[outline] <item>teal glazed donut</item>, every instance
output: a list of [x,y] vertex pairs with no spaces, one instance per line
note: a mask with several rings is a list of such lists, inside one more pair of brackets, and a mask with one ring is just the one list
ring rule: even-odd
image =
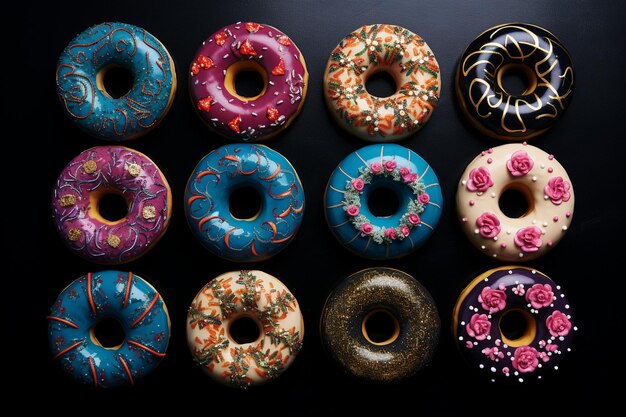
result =
[[[187,220],[193,233],[200,241],[203,246],[216,255],[232,261],[260,261],[274,256],[290,242],[297,233],[303,217],[305,200],[303,188],[296,171],[286,158],[277,152],[265,146],[248,144],[230,144],[216,149],[207,155],[199,162],[188,181],[185,194],[185,209]],[[233,191],[243,187],[251,187],[257,191],[261,199],[260,211],[253,217],[248,219],[240,219],[233,216],[229,208],[229,199]]]
[[[47,318],[49,323],[48,330],[49,344],[54,359],[60,362],[65,372],[77,381],[95,388],[108,388],[132,385],[155,369],[165,355],[169,339],[170,320],[165,303],[157,291],[145,280],[129,272],[108,270],[96,273],[89,273],[75,280],[63,290],[52,307],[50,314]],[[95,334],[95,326],[103,321],[114,319],[122,326],[125,336],[123,343],[113,347],[104,347]]]
[[[168,111],[174,99],[176,87],[176,77],[174,63],[165,47],[152,35],[142,28],[124,23],[106,22],[89,28],[76,36],[64,50],[59,59],[56,74],[57,92],[66,114],[80,129],[97,138],[112,141],[119,141],[136,138],[148,132],[158,124]],[[133,86],[126,94],[118,98],[111,97],[105,88],[103,82],[105,73],[114,67],[121,67],[131,72],[133,77]]]
[[[411,150],[397,144],[378,144],[364,147],[346,157],[332,173],[325,192],[324,204],[327,222],[332,232],[342,245],[354,253],[370,259],[388,259],[401,257],[413,251],[425,243],[434,230],[440,218],[443,199],[438,179],[435,173],[425,160]],[[367,202],[373,191],[383,186],[395,193],[399,202],[399,210],[390,216],[378,217],[372,214]]]

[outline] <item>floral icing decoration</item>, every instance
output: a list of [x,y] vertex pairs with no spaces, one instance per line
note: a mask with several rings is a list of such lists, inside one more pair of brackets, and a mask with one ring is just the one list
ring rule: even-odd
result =
[[518,150],[512,154],[511,158],[508,160],[506,165],[508,170],[512,176],[518,177],[526,175],[534,166],[534,162],[527,152],[522,150]]
[[518,230],[514,239],[515,244],[524,252],[537,252],[542,245],[541,235],[542,237],[541,229],[535,226],[529,226]]
[[470,171],[469,178],[466,183],[467,189],[470,191],[475,191],[479,193],[483,193],[490,187],[494,184],[488,169],[484,167],[478,167]]
[[571,196],[570,191],[571,186],[569,182],[565,181],[562,177],[558,176],[550,179],[544,189],[546,197],[550,199],[554,205],[560,205],[561,203],[569,201]]

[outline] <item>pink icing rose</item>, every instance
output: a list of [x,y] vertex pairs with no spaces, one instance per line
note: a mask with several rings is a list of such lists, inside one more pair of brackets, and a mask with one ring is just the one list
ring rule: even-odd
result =
[[548,328],[551,335],[555,337],[562,336],[566,336],[571,329],[572,325],[566,315],[560,311],[556,310],[546,319],[546,324]]
[[404,181],[408,183],[413,182],[417,180],[417,174],[410,171],[410,169],[406,167],[402,167],[399,171],[400,175]]
[[525,175],[533,168],[534,163],[526,151],[520,150],[513,153],[510,160],[507,161],[507,167],[509,171],[513,176],[517,177]]
[[347,207],[346,211],[348,215],[353,217],[358,215],[359,213],[359,207],[355,206],[356,205],[351,205]]
[[396,162],[393,160],[388,160],[384,162],[384,167],[386,171],[390,172],[394,170],[397,166]]
[[514,355],[512,362],[513,367],[521,373],[527,373],[534,372],[538,364],[538,360],[539,354],[536,349],[528,346],[520,346],[515,350]]
[[382,166],[379,162],[375,162],[370,165],[370,170],[375,174],[379,174],[382,170]]
[[430,199],[430,197],[427,193],[423,193],[418,196],[418,201],[423,204],[425,204],[429,203]]
[[466,330],[469,336],[473,337],[477,340],[481,341],[486,339],[489,334],[491,327],[491,323],[488,318],[486,314],[480,314],[476,313],[471,317],[470,321],[466,326]]
[[408,236],[410,234],[410,230],[408,226],[404,225],[400,227],[401,232],[404,236]]
[[421,221],[421,220],[417,214],[413,213],[410,213],[407,218],[409,222],[413,225],[418,225]]
[[490,173],[488,169],[484,167],[481,167],[470,170],[469,178],[466,183],[467,189],[470,191],[484,192],[485,191],[494,184],[491,178]]
[[495,290],[487,286],[488,287],[483,288],[482,293],[478,296],[478,300],[482,305],[485,310],[488,310],[490,314],[492,314],[501,310],[506,306],[506,300],[507,296],[503,290]]
[[571,196],[570,191],[571,186],[569,182],[565,181],[562,177],[558,176],[550,179],[544,189],[544,192],[547,197],[549,197],[553,204],[559,205],[563,202],[569,201]]
[[364,186],[364,182],[360,178],[356,178],[351,181],[351,184],[354,189],[360,192],[361,191],[363,190]]
[[361,227],[361,232],[362,232],[367,235],[371,234],[373,230],[373,226],[369,223],[364,223]]
[[396,238],[396,230],[393,228],[387,228],[389,229],[385,229],[384,234],[392,240],[395,240]]
[[542,244],[541,235],[541,231],[538,227],[534,226],[530,226],[518,230],[514,239],[515,244],[524,252],[536,252],[540,248]]
[[478,228],[480,235],[485,238],[492,238],[498,235],[501,230],[500,226],[500,222],[496,215],[488,212],[485,212],[479,216],[476,220],[476,224]]
[[548,307],[552,304],[554,295],[551,288],[550,284],[534,284],[531,288],[526,291],[526,299],[531,305],[535,309],[539,309],[543,307]]

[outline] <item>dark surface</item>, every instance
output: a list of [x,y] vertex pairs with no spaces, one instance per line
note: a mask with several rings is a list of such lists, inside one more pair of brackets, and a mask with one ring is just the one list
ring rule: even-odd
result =
[[[2,138],[5,148],[3,169],[4,193],[2,200],[9,230],[3,233],[4,256],[9,260],[9,275],[4,277],[2,312],[6,329],[2,336],[5,381],[11,381],[2,408],[33,416],[32,407],[44,405],[52,414],[159,415],[169,408],[181,415],[340,415],[395,414],[401,404],[420,415],[571,415],[590,410],[596,415],[624,413],[614,380],[621,381],[624,369],[623,350],[615,338],[623,332],[624,274],[618,264],[624,245],[623,171],[625,148],[622,131],[626,57],[623,1],[613,1],[380,1],[240,2],[199,1],[197,6],[185,6],[180,2],[136,2],[60,3],[44,8],[21,1],[22,12],[5,16],[20,28],[4,40],[18,52],[5,55],[5,85],[10,91],[3,101],[4,127],[20,127]],[[149,279],[161,292],[171,312],[172,334],[167,356],[155,372],[131,390],[96,393],[72,383],[52,360],[47,347],[45,317],[59,292],[71,281],[89,271],[103,269],[70,253],[54,230],[50,213],[50,195],[55,178],[68,161],[88,147],[106,144],[83,134],[65,118],[55,92],[54,76],[57,57],[69,41],[88,26],[108,20],[117,20],[145,27],[167,47],[176,62],[179,80],[177,96],[165,121],[151,133],[127,145],[147,154],[162,168],[173,189],[174,212],[170,228],[154,250],[137,261],[119,267]],[[511,21],[529,22],[548,28],[567,46],[574,62],[578,82],[571,107],[551,131],[529,142],[555,155],[569,172],[577,197],[572,226],[558,247],[530,264],[562,285],[572,305],[579,328],[572,354],[558,374],[537,385],[494,386],[471,370],[458,353],[450,333],[452,307],[460,290],[476,275],[499,264],[472,247],[462,233],[455,216],[455,189],[461,173],[479,151],[502,143],[476,134],[461,117],[453,92],[453,77],[458,57],[473,38],[490,26]],[[302,353],[284,375],[267,386],[244,393],[215,384],[193,364],[185,339],[185,314],[191,300],[204,284],[222,272],[243,267],[214,257],[201,247],[188,229],[183,212],[184,185],[198,160],[226,141],[208,132],[193,110],[188,97],[187,70],[192,56],[203,40],[220,27],[240,20],[265,22],[281,29],[299,45],[310,71],[310,88],[302,113],[292,126],[267,144],[287,157],[298,171],[306,191],[307,206],[303,225],[293,244],[273,259],[244,267],[261,269],[282,279],[299,299],[307,330]],[[439,227],[425,247],[401,260],[374,262],[354,256],[336,242],[325,224],[322,206],[324,188],[331,171],[349,153],[367,144],[341,131],[325,109],[322,90],[322,73],[329,54],[341,38],[362,24],[387,23],[399,24],[423,36],[435,53],[442,70],[441,103],[424,129],[401,144],[416,151],[434,167],[442,185],[445,203]],[[432,365],[398,386],[361,385],[343,376],[325,356],[319,340],[318,323],[325,297],[342,278],[372,265],[397,268],[413,275],[430,291],[439,308],[443,326],[442,337]]]

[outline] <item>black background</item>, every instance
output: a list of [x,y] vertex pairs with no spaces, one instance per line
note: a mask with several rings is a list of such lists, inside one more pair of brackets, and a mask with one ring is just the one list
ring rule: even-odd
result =
[[[623,413],[613,380],[620,381],[624,370],[623,348],[616,340],[624,330],[624,274],[622,268],[624,241],[624,122],[625,14],[620,1],[450,1],[204,1],[186,6],[183,1],[60,3],[45,8],[23,1],[18,14],[4,16],[19,27],[3,39],[17,50],[4,56],[4,85],[10,96],[3,99],[3,123],[14,132],[4,136],[3,184],[4,252],[9,258],[9,276],[4,276],[3,321],[4,379],[11,384],[1,409],[33,415],[32,407],[44,405],[54,412],[159,415],[171,408],[181,415],[282,415],[395,414],[402,405],[419,415],[537,414],[554,416],[585,412],[600,414]],[[144,27],[164,44],[175,60],[179,81],[176,99],[164,122],[146,137],[124,144],[147,154],[165,172],[175,198],[170,228],[155,249],[140,259],[116,269],[132,271],[153,283],[165,298],[173,325],[167,356],[155,372],[132,389],[95,392],[77,385],[65,376],[48,351],[45,316],[60,291],[71,281],[89,271],[105,269],[70,254],[53,228],[49,200],[55,179],[67,162],[89,147],[107,144],[83,134],[64,116],[55,92],[54,73],[59,53],[76,34],[102,21],[121,21]],[[496,386],[472,371],[463,361],[450,334],[451,311],[459,291],[477,274],[501,264],[476,251],[462,234],[455,215],[455,187],[467,164],[482,150],[503,143],[477,134],[461,117],[453,92],[453,77],[458,58],[472,38],[493,25],[513,21],[533,23],[551,30],[570,51],[576,70],[576,89],[571,107],[552,130],[529,142],[555,155],[569,172],[577,197],[572,227],[553,251],[527,264],[547,274],[563,286],[572,306],[579,329],[572,354],[558,372],[537,385]],[[288,34],[301,49],[311,75],[305,108],[293,125],[266,144],[285,155],[298,171],[306,192],[306,213],[301,231],[287,249],[268,261],[244,267],[267,271],[284,281],[300,301],[306,324],[304,349],[287,372],[269,385],[244,392],[222,387],[205,376],[193,362],[184,337],[187,306],[201,286],[219,274],[245,266],[218,259],[200,246],[187,227],[183,210],[183,191],[189,174],[203,155],[227,141],[209,132],[194,113],[186,86],[189,63],[201,42],[220,27],[241,20],[272,24]],[[417,152],[433,166],[442,184],[444,207],[440,225],[425,247],[401,260],[375,262],[352,255],[335,241],[325,223],[322,206],[323,191],[330,174],[343,157],[366,144],[339,129],[325,108],[322,90],[323,69],[329,54],[343,36],[365,23],[397,23],[423,36],[433,50],[442,70],[441,102],[423,131],[399,143]],[[345,377],[324,354],[319,339],[318,322],[325,298],[339,281],[362,268],[387,265],[408,272],[429,289],[438,306],[442,322],[441,342],[431,366],[399,385],[383,386],[362,384]]]

